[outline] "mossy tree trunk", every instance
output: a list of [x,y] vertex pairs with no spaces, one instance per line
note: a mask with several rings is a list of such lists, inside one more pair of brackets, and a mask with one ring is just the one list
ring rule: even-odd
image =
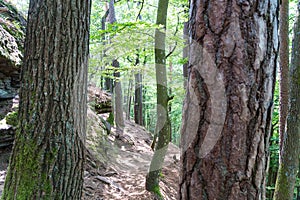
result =
[[[169,116],[168,111],[168,92],[167,83],[166,62],[165,43],[166,35],[165,30],[161,31],[161,30],[156,29],[155,34],[155,63],[156,71],[157,93],[157,122],[156,126],[157,142],[155,146],[155,150],[146,179],[146,190],[154,192],[160,196],[159,187],[159,180],[162,167],[167,150],[170,139],[170,133],[171,129]],[[157,14],[157,19],[156,24],[165,26],[164,29],[166,29],[167,16],[168,4],[168,0],[159,0]],[[154,141],[155,144],[155,138]]]
[[297,173],[299,166],[300,142],[300,54],[299,50],[300,46],[300,14],[299,16],[300,8],[300,1],[298,4],[298,15],[295,22],[294,29],[294,33],[292,53],[291,59],[290,74],[290,83],[289,102],[290,106],[288,115],[287,120],[287,132],[286,137],[283,143],[282,152],[282,156],[278,172],[275,189],[274,200],[289,200],[293,199],[294,190]]
[[20,93],[19,126],[16,136],[5,184],[2,199],[8,200],[17,199],[81,199],[82,193],[85,152],[84,150],[86,123],[87,72],[88,57],[89,23],[91,0],[81,1],[77,0],[67,1],[30,0],[27,30],[25,45],[25,52],[22,71],[22,84]]
[[179,188],[179,200],[219,200],[223,199],[234,200],[259,200],[265,198],[265,186],[268,158],[269,138],[273,106],[273,96],[275,83],[278,46],[278,1],[263,1],[259,0],[249,1],[210,1],[196,0],[190,2],[190,37],[189,76],[186,96],[183,109],[183,119],[181,133],[181,166]]

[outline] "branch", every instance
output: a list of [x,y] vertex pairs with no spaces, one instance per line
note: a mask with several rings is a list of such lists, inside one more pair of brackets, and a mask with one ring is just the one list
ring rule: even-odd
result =
[[[172,50],[166,55],[165,59],[167,59],[171,54],[172,56],[172,54],[175,50],[177,46],[177,42],[175,42],[175,44]],[[178,28],[180,19],[179,18],[179,14],[177,14],[177,23],[175,31],[173,35],[176,36],[177,32],[178,32]]]
[[[136,18],[136,21],[140,18],[141,12],[144,6],[144,0],[142,0],[141,4],[142,2],[142,4],[138,14]],[[139,3],[140,3],[140,2],[139,1]]]
[[175,50],[177,46],[177,42],[175,42],[175,44],[172,50],[166,55],[165,59],[167,59],[171,54],[172,56],[172,54]]
[[102,17],[101,22],[102,26],[102,30],[105,30],[105,22],[107,17],[109,13],[109,9],[107,9],[105,13]]

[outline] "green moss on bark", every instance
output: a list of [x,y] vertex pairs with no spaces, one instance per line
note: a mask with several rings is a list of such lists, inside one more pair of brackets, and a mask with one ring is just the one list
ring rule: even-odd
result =
[[[48,162],[53,163],[55,155],[58,154],[56,150],[46,153],[42,151],[33,139],[28,139],[24,134],[17,131],[17,138],[19,146],[14,149],[13,155],[16,159],[13,159],[8,172],[7,176],[7,180],[11,180],[11,182],[6,180],[6,184],[14,185],[18,187],[9,187],[5,186],[4,192],[2,196],[2,200],[19,199],[17,200],[38,199],[43,199],[47,200],[54,199],[51,197],[52,185],[48,176],[45,170],[40,163],[46,160]],[[29,131],[33,128],[30,126],[25,127]],[[19,150],[20,146],[22,147],[22,151]],[[16,151],[18,153],[16,156]]]
[[290,194],[290,187],[291,182],[289,180],[288,176],[290,176],[293,174],[286,174],[285,172],[290,170],[286,169],[285,170],[286,166],[285,167],[284,163],[281,163],[279,167],[278,173],[278,177],[276,183],[274,198],[274,200],[280,199],[281,200],[289,200],[291,199]]

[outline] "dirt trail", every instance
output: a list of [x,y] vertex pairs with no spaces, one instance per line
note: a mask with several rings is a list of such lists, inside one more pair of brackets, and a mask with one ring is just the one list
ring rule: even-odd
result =
[[[145,183],[145,177],[147,173],[153,153],[150,147],[151,135],[142,127],[130,121],[127,121],[123,132],[123,137],[117,139],[114,128],[112,135],[110,135],[105,143],[99,134],[99,131],[96,131],[97,127],[88,126],[95,131],[87,131],[93,135],[88,135],[88,146],[93,149],[93,153],[102,163],[102,169],[99,169],[98,172],[93,175],[86,171],[85,186],[85,199],[120,199],[124,200],[139,199],[144,200],[155,199],[153,195],[144,189]],[[166,200],[171,200],[176,199],[177,194],[179,149],[174,145],[170,143],[163,170],[163,176],[161,182],[162,193]],[[89,118],[96,122],[96,116],[91,112],[89,112]],[[103,148],[96,147],[97,143],[105,146],[105,152],[103,152]]]

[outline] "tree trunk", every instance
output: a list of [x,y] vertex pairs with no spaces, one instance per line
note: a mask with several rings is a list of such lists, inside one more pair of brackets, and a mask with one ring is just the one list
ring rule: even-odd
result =
[[[189,54],[189,43],[188,30],[189,32],[188,27],[188,22],[185,22],[184,25],[183,34],[183,38],[185,42],[185,47],[183,49],[183,57],[184,61],[188,58]],[[185,90],[187,86],[188,74],[188,62],[187,62],[183,64],[183,71],[184,85]]]
[[133,77],[132,79],[133,74],[130,74],[130,75],[128,83],[127,97],[125,97],[126,99],[126,107],[125,111],[126,115],[126,120],[130,120],[131,108],[132,97],[133,85]]
[[[115,79],[114,88],[114,112],[116,127],[120,130],[122,130],[124,127],[125,126],[123,112],[123,100],[122,87],[120,79],[120,72],[115,72],[114,75]],[[119,62],[116,60],[114,60],[112,66],[118,69],[120,66]]]
[[[170,139],[170,120],[168,114],[168,96],[167,81],[166,64],[165,41],[165,33],[157,29],[156,28],[155,35],[155,63],[156,71],[157,93],[157,117],[156,132],[158,139],[155,150],[146,179],[146,189],[149,191],[155,192],[160,199],[161,195],[159,191],[159,179],[162,167],[167,150]],[[156,24],[163,25],[166,29],[167,14],[168,4],[168,0],[159,0],[157,14],[157,19]]]
[[84,161],[85,156],[84,151],[86,120],[87,72],[88,57],[89,23],[91,1],[80,1],[76,0],[63,2],[44,0],[30,1],[27,31],[25,46],[24,64],[22,70],[22,85],[20,93],[19,126],[16,136],[2,199],[81,199],[83,183]]
[[[122,87],[120,79],[120,72],[118,71],[114,73],[115,80],[114,83],[114,112],[116,127],[119,129],[117,130],[121,130],[124,128],[125,124],[124,125],[123,106],[123,100]],[[112,24],[116,22],[115,10],[114,5],[114,0],[110,0],[109,5],[109,23]],[[112,66],[115,67],[115,71],[116,69],[117,71],[120,66],[119,62],[115,59],[116,60],[113,60]]]
[[289,62],[289,0],[282,0],[280,8],[280,32],[279,30],[280,36],[279,35],[280,41],[279,57],[280,81],[280,104],[279,110],[280,108],[279,114],[280,112],[279,125],[280,144],[279,150],[280,148],[279,160],[281,163],[282,151],[283,145],[286,132],[286,122],[288,111],[288,103],[289,97],[288,93],[289,88],[288,84]]
[[[114,6],[114,2],[110,1],[110,4],[106,3],[105,9],[106,9],[108,4],[108,8],[109,7],[105,14],[102,18],[101,23],[102,30],[105,30],[106,28],[105,23],[108,16],[110,23],[112,23],[116,21],[114,14],[115,16]],[[109,77],[105,77],[104,85],[105,90],[108,91],[113,94],[114,91],[113,86],[113,79]],[[102,54],[104,58],[106,55],[106,50],[105,51],[104,49]],[[103,35],[102,40],[104,41],[106,40],[105,35]],[[104,42],[104,46],[106,43],[107,42]],[[112,5],[112,9],[111,7]]]
[[[101,84],[101,88],[103,88],[111,93],[113,93],[113,80],[111,78],[107,77],[105,77],[105,78],[101,76],[101,81],[100,79]],[[101,20],[101,30],[106,30],[106,24],[107,18],[109,14],[109,9],[106,2],[104,7],[105,13],[102,17]],[[105,34],[103,34],[102,38],[102,42],[104,46],[106,43],[106,38]],[[105,56],[106,58],[106,50],[104,49],[102,51],[101,58],[102,60]],[[105,66],[101,66],[101,70],[103,71],[105,70]]]
[[275,84],[278,43],[278,1],[209,1],[195,0],[190,3],[190,34],[191,41],[189,61],[189,77],[186,97],[183,109],[183,118],[181,142],[182,149],[179,199],[184,200],[200,199],[205,200],[221,200],[265,199],[265,191],[266,171],[268,160],[269,136],[271,125],[274,88]]
[[143,91],[142,82],[142,74],[139,69],[139,71],[135,74],[135,90],[134,107],[134,117],[135,123],[136,123],[143,126],[144,125],[143,120],[143,104],[142,106],[143,100],[143,96],[142,89]]
[[[142,74],[140,69],[138,69],[138,71],[135,75],[135,96],[134,101],[135,99],[134,106],[134,117],[135,123],[136,123],[142,126],[144,125],[143,114],[143,91],[142,78]],[[140,62],[140,56],[139,52],[137,52],[135,66],[138,66]],[[137,17],[137,21],[138,20],[142,21],[142,16],[140,12]],[[139,2],[138,1],[137,6],[139,6],[141,2]],[[145,59],[143,64],[145,65],[146,63],[146,59]],[[142,2],[142,10],[144,2]]]
[[300,1],[298,4],[298,15],[295,22],[294,29],[294,35],[292,53],[290,71],[290,98],[289,102],[290,106],[288,115],[287,120],[287,131],[286,138],[283,144],[281,161],[279,167],[275,190],[274,200],[288,200],[293,199],[294,188],[297,174],[297,170],[299,169],[300,140],[300,88],[299,81],[300,83],[300,54],[299,50],[300,46],[300,34],[299,36],[300,28]]

